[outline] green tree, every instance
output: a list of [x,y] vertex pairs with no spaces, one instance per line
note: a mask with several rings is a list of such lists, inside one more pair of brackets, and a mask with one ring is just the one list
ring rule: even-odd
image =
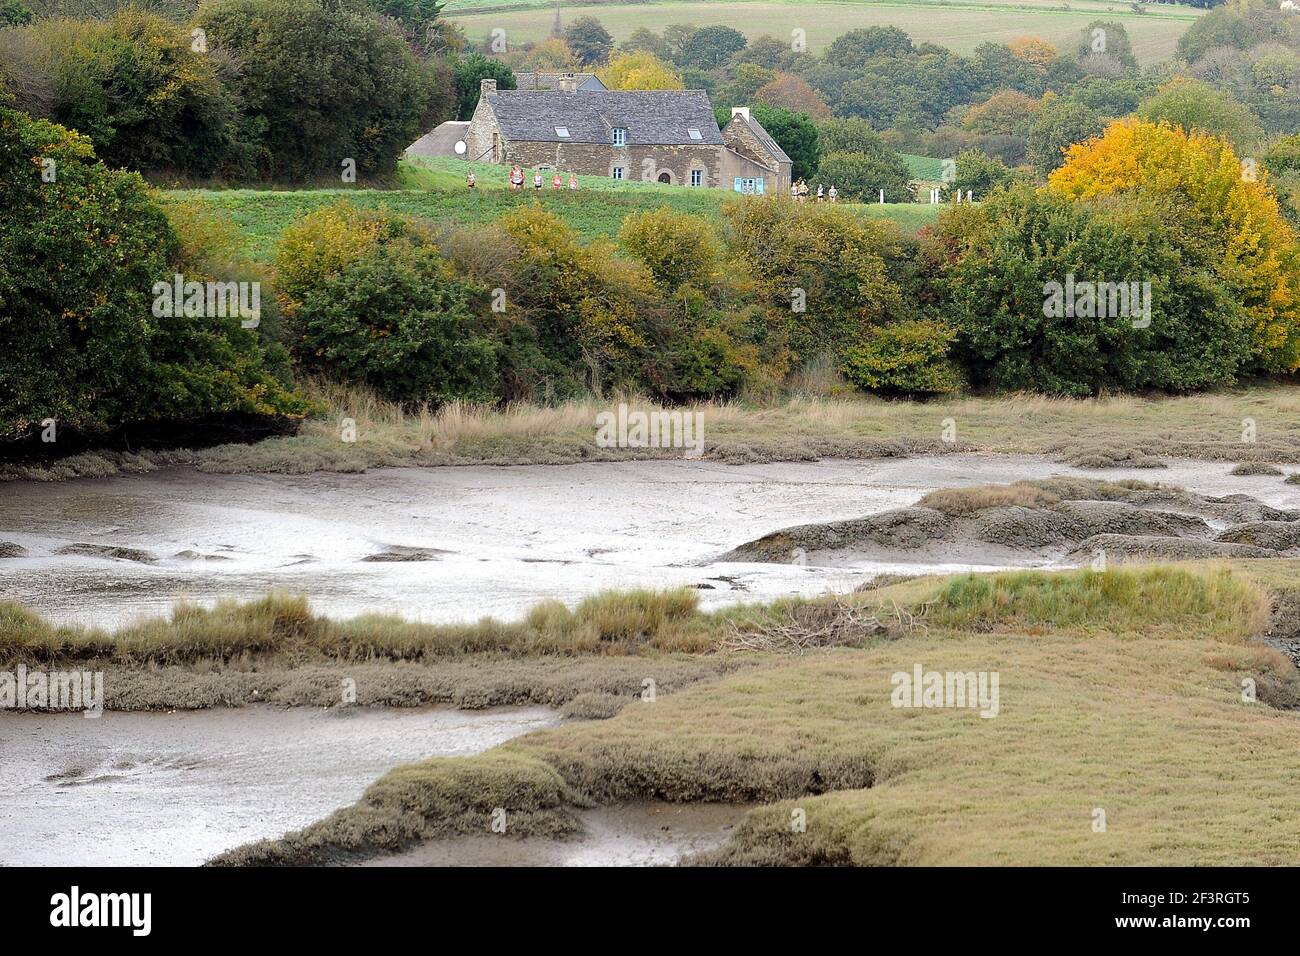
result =
[[[1105,389],[1159,388],[1182,391],[1232,383],[1250,359],[1247,317],[1236,296],[1213,273],[1182,254],[1167,230],[1168,211],[1146,200],[1128,199],[1102,204],[1072,201],[1054,193],[1019,187],[995,195],[984,204],[956,207],[942,216],[934,239],[944,251],[942,316],[958,331],[956,354],[976,388],[1029,390],[1068,395],[1093,395]],[[1096,284],[1106,282],[1138,289],[1137,295],[1104,294]]]
[[1178,77],[1161,87],[1157,93],[1143,102],[1135,112],[1139,118],[1155,123],[1166,121],[1188,132],[1198,131],[1227,140],[1239,149],[1250,146],[1258,140],[1262,133],[1259,122],[1250,109],[1209,85],[1184,77]]
[[255,330],[242,328],[240,316],[167,315],[159,308],[157,282],[170,290],[175,272],[190,273],[177,235],[139,174],[111,170],[96,160],[89,140],[60,126],[0,106],[0,191],[5,197],[5,212],[0,231],[0,346],[7,358],[0,366],[0,440],[27,437],[48,418],[59,428],[95,432],[133,422],[158,422],[227,413],[302,415],[307,405],[266,370]]
[[860,68],[866,61],[876,57],[898,57],[910,55],[915,52],[912,40],[906,32],[895,26],[874,26],[869,28],[852,30],[838,36],[825,51],[824,58],[830,64],[852,69]]
[[811,175],[820,161],[822,153],[817,127],[808,115],[786,109],[758,104],[751,109],[751,115],[763,126],[792,161],[792,176],[797,179]]
[[482,79],[496,79],[498,89],[511,90],[516,88],[517,84],[514,72],[502,62],[476,52],[456,58],[454,68],[454,76],[456,96],[455,109],[455,119],[463,121],[470,120],[479,101]]
[[391,174],[403,150],[432,124],[435,95],[433,74],[416,61],[405,42],[378,22],[374,15],[341,8],[326,8],[314,0],[212,0],[199,8],[194,22],[206,31],[207,43],[214,53],[229,55],[240,64],[232,83],[243,109],[243,135],[255,145],[258,170],[266,179],[295,181],[318,176],[340,177],[352,160],[358,176]]
[[817,183],[836,187],[839,196],[848,201],[877,202],[882,188],[885,192],[885,201],[893,203],[910,201],[911,197],[908,187],[910,176],[908,168],[897,155],[884,150],[873,154],[836,152],[826,154],[822,159],[815,176]]
[[606,62],[613,47],[613,39],[597,18],[584,16],[574,20],[564,31],[564,38],[568,46],[583,65],[590,66]]
[[1031,125],[1028,133],[1026,157],[1039,173],[1045,176],[1064,162],[1064,150],[1070,146],[1101,134],[1105,126],[1103,118],[1087,106],[1064,98],[1054,97],[1048,100]]
[[683,46],[679,56],[679,62],[683,65],[705,70],[711,70],[726,62],[733,55],[745,49],[747,42],[745,35],[730,27],[718,25],[701,28],[693,32]]
[[1132,48],[1132,43],[1122,23],[1097,19],[1091,22],[1082,30],[1076,45],[1076,60],[1085,65],[1094,58],[1105,57],[1115,62],[1125,71],[1137,71],[1138,64]]

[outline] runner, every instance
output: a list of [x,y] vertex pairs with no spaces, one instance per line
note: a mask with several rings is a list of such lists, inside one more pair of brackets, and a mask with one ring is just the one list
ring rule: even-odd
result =
[[816,195],[816,202],[820,203],[824,201],[824,189],[823,185],[819,184],[817,188]]
[[838,194],[835,186],[833,184],[829,190],[828,197],[829,195],[829,201],[833,204],[837,202],[837,196]]
[[797,201],[799,197],[799,190],[797,181],[792,181],[790,187],[790,194],[792,199]]
[[466,182],[468,188],[472,189],[476,187],[476,178],[475,174],[472,170],[467,173]]
[[569,177],[568,184],[568,190],[578,190],[578,182],[575,174],[571,173]]
[[808,184],[804,180],[800,180],[800,202],[806,202],[808,198],[809,192]]
[[533,183],[535,190],[540,190],[543,185],[543,176],[541,170],[539,169],[534,172]]
[[563,185],[563,179],[561,174],[557,171],[554,176],[552,182],[553,189],[560,190]]
[[511,169],[509,176],[510,188],[513,190],[518,190],[522,187],[524,180],[524,175],[521,167],[516,164]]

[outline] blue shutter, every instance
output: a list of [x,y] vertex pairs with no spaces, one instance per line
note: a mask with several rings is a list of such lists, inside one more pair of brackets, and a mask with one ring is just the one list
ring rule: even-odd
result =
[[755,195],[764,195],[765,179],[763,178],[755,179]]
[[734,191],[739,192],[743,192],[743,178],[737,177],[734,181]]

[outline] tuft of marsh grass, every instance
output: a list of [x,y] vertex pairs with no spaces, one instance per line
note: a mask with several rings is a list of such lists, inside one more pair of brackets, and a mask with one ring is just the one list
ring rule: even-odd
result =
[[371,614],[340,621],[315,614],[304,596],[275,593],[251,602],[220,601],[210,608],[190,603],[177,604],[169,616],[141,620],[113,632],[77,626],[55,627],[15,602],[0,602],[0,659],[61,660],[102,660],[136,664],[179,664],[274,655],[305,659],[418,661],[472,654],[627,654],[651,649],[661,651],[700,651],[714,648],[719,622],[698,610],[698,595],[690,589],[610,592],[587,597],[573,610],[555,601],[537,604],[521,621],[504,622],[488,617],[474,623],[439,625],[408,621],[396,616]]
[[1269,619],[1269,598],[1262,590],[1225,568],[1188,569],[1168,566],[1138,566],[1095,571],[1084,569],[1057,572],[1021,571],[987,575],[967,574],[948,579],[931,599],[929,624],[959,632],[1069,633],[1091,636],[1102,634],[1124,637],[1171,638],[1195,637],[1236,643],[1266,631]]

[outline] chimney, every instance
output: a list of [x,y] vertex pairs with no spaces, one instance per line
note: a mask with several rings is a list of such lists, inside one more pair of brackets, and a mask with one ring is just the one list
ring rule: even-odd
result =
[[480,96],[497,91],[497,83],[496,79],[483,78],[480,82]]
[[750,119],[750,107],[732,107],[731,114],[733,118],[738,115],[742,116],[747,123]]
[[558,87],[559,91],[567,93],[576,93],[578,88],[578,79],[573,73],[566,73],[561,76],[558,81]]

